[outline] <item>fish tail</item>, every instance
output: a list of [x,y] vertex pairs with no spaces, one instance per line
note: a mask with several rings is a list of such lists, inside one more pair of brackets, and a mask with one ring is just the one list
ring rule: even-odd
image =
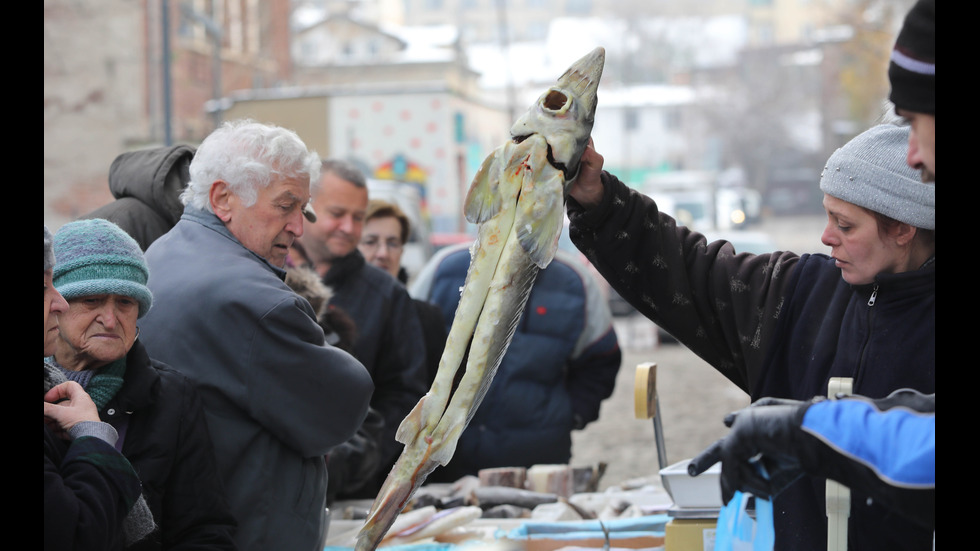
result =
[[432,438],[424,438],[407,446],[389,473],[371,508],[366,521],[356,536],[355,551],[371,551],[376,549],[411,497],[425,479],[438,465],[430,460]]

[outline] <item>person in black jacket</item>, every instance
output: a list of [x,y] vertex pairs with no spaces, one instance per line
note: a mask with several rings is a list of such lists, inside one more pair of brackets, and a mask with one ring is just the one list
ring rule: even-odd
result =
[[[906,164],[910,127],[882,123],[867,130],[831,154],[819,179],[828,221],[821,238],[831,254],[796,254],[784,251],[760,254],[739,253],[725,240],[711,242],[659,210],[655,202],[602,170],[602,156],[589,146],[567,203],[571,240],[623,298],[757,400],[764,397],[804,400],[827,395],[840,382],[851,382],[850,392],[876,400],[904,387],[926,394],[936,393],[935,184],[923,183],[919,173]],[[826,549],[828,534],[826,479],[807,475],[785,488],[773,501],[776,549]],[[853,549],[931,549],[932,531],[906,521],[857,488],[851,490],[847,536]]]
[[187,145],[178,145],[145,149],[122,153],[114,159],[109,169],[108,180],[109,189],[115,198],[113,202],[98,208],[78,219],[105,219],[115,223],[136,240],[144,252],[150,244],[168,231],[177,223],[183,211],[183,206],[179,197],[189,181],[189,166],[196,149]]
[[935,25],[935,0],[917,0],[906,16],[891,53],[888,71],[891,88],[889,99],[894,104],[896,113],[908,121],[912,129],[907,157],[908,165],[921,172],[923,182],[935,182],[935,53],[936,44]]
[[[777,495],[803,475],[831,478],[868,496],[867,502],[880,502],[898,524],[913,524],[933,533],[932,545],[935,549],[935,394],[901,388],[884,398],[827,401],[821,398],[799,401],[761,398],[748,408],[724,420],[734,430],[693,459],[688,471],[694,476],[718,460],[722,460],[722,499],[727,502],[735,489],[762,496]],[[919,172],[921,180],[934,195],[935,173],[935,0],[918,0],[907,14],[892,51],[888,73],[891,86],[890,98],[897,114],[908,122],[907,148],[899,141],[896,153],[904,154],[907,166]],[[906,343],[934,329],[934,309],[929,316],[909,315],[909,327],[922,326],[925,332],[914,328],[896,336],[890,351],[878,353],[898,371],[915,345]],[[880,207],[907,195],[906,185],[886,185],[877,198]],[[934,346],[928,348],[917,370],[934,379]],[[901,531],[897,536],[902,546],[929,549],[929,538],[910,539]],[[829,194],[841,191],[843,180],[837,179],[838,185],[821,185]],[[913,215],[915,207],[907,204],[899,219]],[[839,169],[829,162],[825,175],[835,175]],[[873,318],[880,327],[883,315],[879,310]],[[875,542],[879,546],[887,546],[884,535]],[[905,309],[914,306],[907,294]],[[920,284],[931,295],[935,288]],[[923,382],[934,389],[934,380]],[[871,348],[864,348],[869,357],[873,354]],[[885,384],[908,384],[897,380]],[[867,361],[857,356],[857,365]],[[872,298],[880,288],[875,285]]]
[[138,339],[137,321],[151,308],[152,295],[145,285],[149,273],[138,243],[115,224],[103,219],[71,221],[54,235],[54,253],[62,260],[53,271],[53,284],[69,303],[68,312],[62,317],[54,355],[47,359],[69,380],[81,384],[97,406],[100,418],[114,427],[119,435],[115,445],[139,473],[145,496],[159,530],[127,549],[234,549],[233,534],[236,527],[217,472],[213,447],[198,394],[187,378],[170,367],[151,359]]
[[[140,480],[131,463],[113,446],[119,437],[115,428],[99,419],[97,408],[91,398],[78,383],[67,381],[56,367],[44,361],[44,512],[43,537],[45,550],[58,551],[77,548],[86,549],[117,550],[148,535],[155,527],[147,505],[142,496]],[[68,311],[68,304],[53,285],[53,268],[55,261],[51,232],[44,226],[44,357],[54,353],[59,333],[59,318]]]
[[345,161],[328,159],[322,163],[318,189],[312,194],[312,204],[317,222],[305,225],[300,241],[310,261],[310,265],[334,293],[329,303],[343,308],[355,321],[357,330],[354,355],[370,373],[375,386],[370,405],[383,415],[382,454],[374,484],[347,498],[374,498],[404,447],[394,436],[398,426],[428,389],[425,384],[425,353],[422,330],[412,300],[406,288],[377,267],[367,263],[358,249],[368,205],[368,191],[366,178],[356,167]]

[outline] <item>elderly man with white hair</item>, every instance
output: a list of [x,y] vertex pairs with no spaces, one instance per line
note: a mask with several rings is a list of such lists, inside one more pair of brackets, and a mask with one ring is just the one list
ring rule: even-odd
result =
[[319,173],[320,159],[290,130],[249,120],[226,122],[201,143],[190,166],[190,182],[181,197],[186,209],[175,227],[149,247],[146,254],[155,306],[143,323],[147,350],[160,360],[180,367],[199,387],[229,503],[239,525],[235,540],[241,549],[321,550],[326,526],[325,503],[327,472],[323,455],[352,436],[366,417],[374,386],[365,367],[347,353],[326,343],[312,307],[284,283],[284,263],[291,244],[303,233],[304,211]]

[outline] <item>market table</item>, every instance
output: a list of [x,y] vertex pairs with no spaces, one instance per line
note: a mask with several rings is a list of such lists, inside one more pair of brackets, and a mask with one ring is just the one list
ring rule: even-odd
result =
[[[475,518],[438,536],[400,544],[382,544],[382,548],[391,551],[450,551],[498,548],[503,551],[547,551],[583,549],[603,549],[608,539],[609,549],[676,551],[700,551],[713,548],[713,529],[718,510],[710,508],[678,508],[659,480],[649,479],[647,483],[635,488],[611,488],[604,492],[572,494],[567,501],[574,510],[599,512],[596,519],[577,518],[568,511],[561,512],[561,500],[551,507],[538,505],[530,518]],[[325,551],[348,551],[354,547],[356,536],[364,523],[364,519],[344,519],[344,511],[366,511],[371,505],[371,500],[337,501],[331,509],[331,521],[324,545]],[[618,517],[611,511],[622,511]]]
[[[713,551],[715,527],[721,505],[719,477],[720,465],[716,464],[697,477],[687,476],[687,460],[667,466],[656,386],[656,362],[642,362],[635,367],[634,392],[635,418],[652,420],[660,467],[659,476],[641,479],[600,492],[572,492],[575,469],[567,465],[535,466],[517,473],[481,471],[478,484],[500,485],[504,479],[516,488],[552,489],[549,483],[533,475],[564,474],[565,487],[547,502],[524,506],[530,515],[519,518],[488,518],[486,503],[477,503],[472,494],[465,490],[468,517],[444,531],[423,531],[414,523],[408,531],[403,523],[390,540],[382,540],[381,547],[390,551],[454,551],[464,548],[491,547],[509,551],[571,551],[577,549],[607,549],[677,551]],[[326,551],[348,551],[354,547],[357,535],[372,504],[371,499],[335,503],[332,507],[331,521],[324,544]],[[430,484],[421,486],[433,495],[459,494],[461,480],[454,484]],[[593,468],[590,477],[597,482],[603,469]],[[489,482],[483,476],[484,472],[501,477]],[[430,519],[445,513],[432,510]],[[521,474],[516,480],[510,480],[507,475]],[[597,488],[593,485],[578,488]]]

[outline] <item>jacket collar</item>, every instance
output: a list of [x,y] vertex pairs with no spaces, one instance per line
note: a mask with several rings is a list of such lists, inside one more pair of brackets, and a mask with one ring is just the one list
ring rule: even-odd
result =
[[230,240],[246,251],[262,264],[266,266],[281,280],[285,280],[285,269],[271,264],[263,257],[246,248],[230,231],[224,223],[212,212],[189,205],[187,205],[181,218],[193,222],[200,224]]
[[913,296],[917,296],[924,293],[934,292],[935,286],[935,258],[933,257],[916,270],[893,274],[889,273],[877,275],[873,283],[861,285],[851,285],[856,294],[866,299],[877,289],[878,298],[882,298],[882,293],[891,298]]
[[355,248],[350,254],[337,260],[332,262],[330,268],[323,278],[323,282],[327,285],[334,286],[341,286],[349,278],[358,272],[366,263],[365,259],[358,249]]
[[154,399],[153,389],[160,377],[156,370],[152,368],[148,354],[138,338],[134,343],[126,357],[126,371],[122,388],[109,403],[114,403],[125,412],[131,412],[152,403]]

